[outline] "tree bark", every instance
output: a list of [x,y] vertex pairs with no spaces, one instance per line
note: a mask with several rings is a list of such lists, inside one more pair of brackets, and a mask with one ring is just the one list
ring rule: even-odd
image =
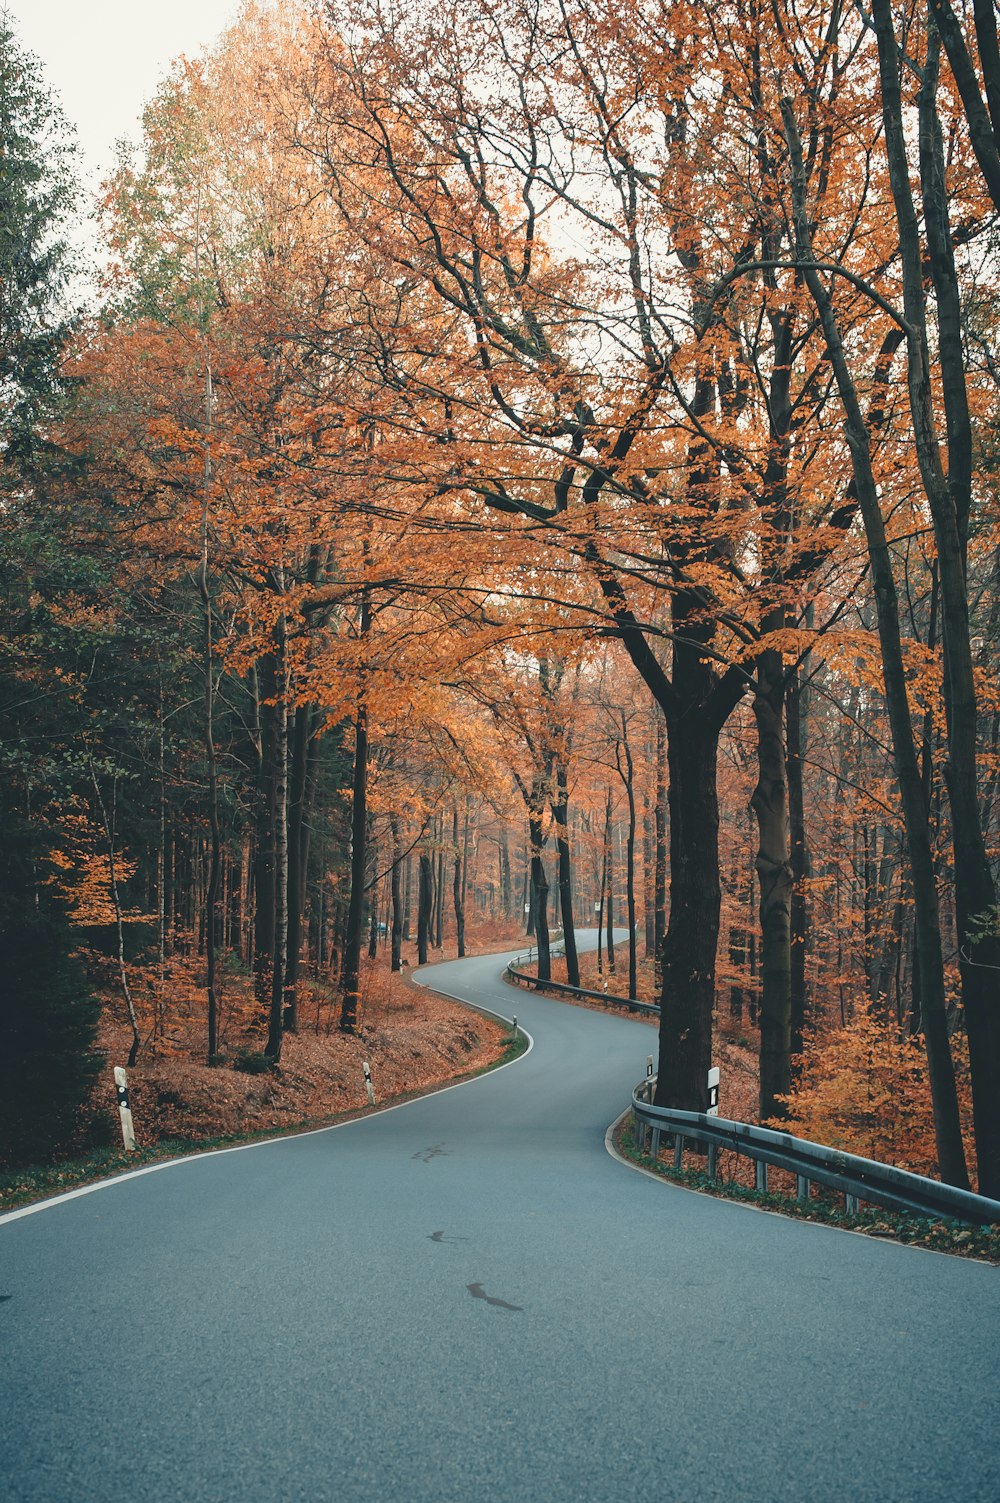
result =
[[807,733],[806,692],[801,684],[798,670],[792,669],[786,688],[787,778],[788,786],[790,851],[792,881],[791,910],[790,1046],[793,1058],[801,1055],[803,1047],[803,1032],[807,1014],[807,985],[806,974],[809,945],[809,914],[806,886],[810,872],[809,851],[805,826],[803,772]]
[[427,964],[433,901],[433,877],[430,855],[424,850],[420,851],[418,866],[418,888],[417,929],[418,965]]
[[401,872],[401,843],[399,823],[395,815],[390,815],[389,824],[392,843],[392,864],[390,878],[391,910],[391,972],[400,972],[402,967],[401,951],[403,928],[403,916]]
[[[457,805],[453,810],[453,900],[456,922],[458,958],[463,958],[465,954],[465,913],[463,893],[463,851],[459,841],[459,815]],[[468,832],[468,825],[466,821],[466,840]]]
[[828,289],[815,268],[805,194],[802,149],[791,101],[783,98],[781,109],[791,166],[796,252],[804,279],[819,314],[846,420],[845,429],[859,505],[865,527],[875,598],[892,743],[907,836],[923,1000],[922,1022],[928,1058],[939,1166],[943,1180],[964,1188],[968,1185],[946,1011],[940,920],[926,806],[914,744],[900,633],[898,599],[875,479],[872,471],[870,441]]
[[792,872],[790,863],[786,755],[784,733],[784,673],[780,653],[768,649],[758,655],[753,709],[757,730],[758,756],[758,780],[750,803],[757,819],[758,847],[755,865],[759,881],[762,965],[759,1109],[761,1121],[786,1114],[787,1107],[777,1097],[790,1093],[791,1013],[791,916]]
[[580,974],[575,932],[572,889],[572,866],[568,827],[568,778],[566,766],[560,761],[555,767],[556,787],[556,797],[552,805],[558,863],[558,885],[568,984],[580,987]]

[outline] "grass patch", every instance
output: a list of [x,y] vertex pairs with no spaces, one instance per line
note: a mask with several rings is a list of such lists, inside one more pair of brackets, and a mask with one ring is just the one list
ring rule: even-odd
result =
[[863,1206],[854,1214],[847,1213],[839,1201],[824,1195],[801,1202],[791,1196],[759,1191],[733,1182],[710,1178],[706,1172],[693,1169],[675,1170],[672,1164],[653,1158],[638,1146],[631,1118],[626,1118],[614,1134],[615,1147],[622,1157],[674,1183],[722,1198],[744,1202],[794,1218],[843,1228],[886,1239],[1000,1264],[1000,1226],[976,1227],[955,1220],[912,1217],[875,1206]]

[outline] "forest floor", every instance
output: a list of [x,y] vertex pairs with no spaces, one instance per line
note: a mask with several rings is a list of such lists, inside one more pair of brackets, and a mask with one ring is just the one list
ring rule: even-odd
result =
[[[97,1042],[103,1065],[81,1131],[81,1155],[54,1163],[0,1173],[0,1211],[160,1158],[262,1136],[299,1131],[370,1110],[363,1067],[367,1060],[378,1106],[480,1073],[520,1051],[503,1024],[412,983],[409,958],[404,946],[405,970],[393,976],[383,958],[365,962],[357,1032],[350,1035],[339,1030],[339,996],[335,986],[307,978],[300,984],[299,1031],[284,1035],[279,1066],[267,1069],[259,1035],[247,1030],[247,1018],[256,1011],[250,977],[231,972],[224,977],[219,1066],[207,1066],[202,963],[172,960],[166,985],[144,968],[129,969],[143,1044],[127,1082],[138,1150],[127,1154],[122,1147],[113,1067],[126,1064],[131,1038],[125,1005],[119,990],[102,986],[103,1007]],[[487,933],[469,943],[469,954],[511,950],[518,938]],[[453,947],[432,952],[432,962],[455,957]],[[104,1145],[86,1152],[82,1141]]]

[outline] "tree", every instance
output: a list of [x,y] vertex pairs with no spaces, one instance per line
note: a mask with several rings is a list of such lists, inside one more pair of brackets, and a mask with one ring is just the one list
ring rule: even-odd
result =
[[20,45],[5,15],[0,15],[0,238],[0,457],[3,467],[4,490],[57,453],[45,427],[66,387],[60,365],[71,325],[62,305],[72,266],[63,230],[77,195],[72,166],[74,149],[63,117],[43,84],[39,61]]

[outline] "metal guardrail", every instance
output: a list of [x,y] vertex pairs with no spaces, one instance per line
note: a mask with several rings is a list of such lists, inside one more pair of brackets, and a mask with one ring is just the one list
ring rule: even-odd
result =
[[[981,1225],[1000,1224],[1000,1202],[913,1173],[774,1130],[705,1114],[653,1106],[656,1076],[650,1075],[633,1089],[632,1115],[653,1158],[658,1155],[662,1136],[673,1138],[675,1167],[681,1168],[684,1142],[689,1139],[707,1146],[709,1176],[715,1178],[719,1148],[729,1149],[755,1161],[755,1188],[766,1192],[768,1165],[795,1173],[797,1199],[808,1200],[813,1182],[845,1194],[848,1212],[856,1211],[860,1202],[876,1204],[894,1210],[926,1217],[943,1216]],[[506,970],[511,979],[532,989],[611,1003],[634,1012],[658,1016],[660,1008],[603,992],[586,990],[558,982],[544,981],[517,968],[534,957],[533,951],[509,961]]]
[[641,1144],[656,1158],[662,1136],[673,1137],[675,1167],[679,1168],[686,1139],[707,1145],[709,1175],[714,1179],[719,1148],[729,1149],[755,1161],[757,1189],[766,1191],[768,1165],[791,1171],[797,1176],[797,1198],[807,1200],[813,1181],[846,1194],[848,1211],[855,1211],[861,1201],[924,1217],[947,1217],[982,1225],[1000,1223],[1000,1202],[894,1167],[798,1138],[787,1133],[709,1115],[652,1105],[656,1076],[649,1076],[632,1091],[632,1115],[641,1135]]
[[603,991],[585,989],[550,980],[541,980],[536,976],[518,969],[523,962],[535,959],[534,951],[525,955],[519,955],[507,964],[506,971],[511,980],[535,990],[583,998],[622,1007],[630,1012],[659,1017],[660,1008]]

